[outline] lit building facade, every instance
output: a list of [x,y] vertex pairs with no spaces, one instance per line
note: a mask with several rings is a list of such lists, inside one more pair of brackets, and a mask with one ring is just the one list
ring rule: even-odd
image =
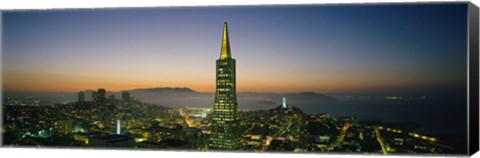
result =
[[96,91],[98,92],[93,92],[92,95],[92,102],[97,105],[103,105],[105,103],[106,99],[106,90],[102,88],[101,88]]
[[131,102],[131,98],[129,93],[125,91],[126,92],[122,92],[122,94],[120,95],[122,95],[121,99],[123,104],[125,105],[129,105]]
[[231,57],[231,53],[228,32],[227,22],[224,22],[224,26],[220,58],[216,62],[216,92],[213,110],[211,133],[209,148],[215,150],[234,150],[239,149],[241,132],[239,128],[238,109],[236,93],[235,60]]

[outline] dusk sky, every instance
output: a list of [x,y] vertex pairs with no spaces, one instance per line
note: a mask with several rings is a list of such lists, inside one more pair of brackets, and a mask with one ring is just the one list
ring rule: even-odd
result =
[[32,11],[3,11],[2,32],[3,44],[2,53],[3,91],[75,91],[104,88],[110,91],[127,90],[137,88],[170,87],[189,87],[196,91],[215,92],[215,62],[220,55],[223,21],[228,20],[232,56],[237,61],[237,92],[297,92],[310,91],[326,93],[421,91],[466,87],[467,63],[467,3],[454,5],[358,5],[292,6],[194,7],[115,9],[54,10]]

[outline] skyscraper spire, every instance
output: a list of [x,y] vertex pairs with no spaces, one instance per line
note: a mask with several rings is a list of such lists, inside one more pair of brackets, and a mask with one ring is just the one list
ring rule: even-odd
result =
[[230,44],[229,41],[228,30],[227,21],[224,21],[224,26],[222,42],[221,51],[220,59],[222,60],[224,59],[231,58]]
[[238,116],[238,107],[236,93],[236,70],[235,68],[236,62],[231,56],[228,34],[227,22],[225,20],[224,25],[221,53],[220,59],[216,60],[216,92],[212,115],[212,122],[209,148],[213,150],[236,150],[240,149],[240,142],[242,131],[241,132]]

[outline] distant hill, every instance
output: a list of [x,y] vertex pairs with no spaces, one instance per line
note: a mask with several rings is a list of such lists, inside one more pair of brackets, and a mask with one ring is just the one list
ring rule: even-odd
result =
[[[144,88],[140,89],[126,90],[130,95],[139,100],[146,103],[158,104],[163,106],[172,107],[190,106],[191,107],[211,107],[214,102],[214,92],[198,92],[186,87],[158,87],[156,88]],[[336,101],[335,98],[322,94],[312,92],[290,93],[268,93],[246,92],[237,93],[237,97],[239,105],[242,109],[269,109],[280,105],[282,101],[282,97],[286,97],[288,104],[292,105],[301,104],[322,104]],[[77,97],[77,93],[49,93],[49,95],[40,95],[57,101],[76,101]],[[107,96],[111,95],[115,95],[116,98],[121,98],[121,93],[124,91],[119,91],[115,92],[107,91]],[[84,90],[86,101],[91,100],[91,95],[94,90]]]
[[336,101],[338,100],[334,98],[326,95],[313,92],[302,92],[300,93],[292,93],[286,94],[286,97],[291,99],[289,100],[302,101]]
[[143,99],[150,100],[160,98],[172,98],[178,97],[183,98],[196,97],[200,94],[195,91],[191,89],[185,87],[179,88],[164,87],[162,88],[154,88],[136,89],[128,91],[131,95],[143,101]]
[[[131,95],[140,100],[147,103],[160,104],[164,106],[176,107],[180,106],[201,107],[210,107],[214,101],[214,92],[198,92],[186,87],[178,88],[173,88],[167,87],[165,88],[158,88],[136,89],[128,91]],[[282,97],[286,97],[289,104],[307,103],[310,104],[332,102],[337,100],[335,98],[322,94],[312,92],[292,93],[268,93],[246,92],[239,92],[237,95],[239,106],[248,109],[266,109],[281,105]]]
[[197,93],[197,92],[189,88],[184,87],[180,88],[163,87],[161,88],[152,88],[136,89],[129,91],[132,92],[142,92],[159,93]]

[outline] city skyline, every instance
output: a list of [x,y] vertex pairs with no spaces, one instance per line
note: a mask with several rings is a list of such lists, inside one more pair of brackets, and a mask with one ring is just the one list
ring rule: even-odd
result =
[[[353,6],[300,6],[284,7],[280,6],[207,8],[169,8],[82,10],[33,11],[7,12],[3,13],[3,83],[4,91],[57,91],[73,92],[101,87],[114,91],[126,90],[138,88],[167,87],[185,87],[204,92],[214,92],[215,67],[210,61],[218,56],[218,41],[220,37],[218,21],[228,20],[234,27],[229,31],[236,37],[233,47],[237,53],[236,58],[240,61],[237,65],[238,92],[295,92],[310,91],[326,93],[357,92],[426,92],[439,89],[464,88],[466,84],[466,33],[466,19],[463,14],[467,5],[440,5],[387,6],[377,5]],[[449,13],[443,13],[448,9]]]
[[[417,5],[313,6],[199,7],[93,10],[7,12],[2,14],[5,34],[2,45],[3,107],[2,138],[2,146],[17,147],[39,147],[106,148],[209,151],[222,151],[317,153],[348,153],[394,155],[399,154],[462,155],[470,153],[469,129],[471,122],[464,115],[471,108],[467,80],[467,50],[467,11],[471,12],[469,3]],[[222,29],[217,27],[220,17],[224,17]],[[24,93],[20,91],[38,91],[41,93]],[[209,87],[214,87],[214,94]],[[50,91],[61,93],[44,93]]]

